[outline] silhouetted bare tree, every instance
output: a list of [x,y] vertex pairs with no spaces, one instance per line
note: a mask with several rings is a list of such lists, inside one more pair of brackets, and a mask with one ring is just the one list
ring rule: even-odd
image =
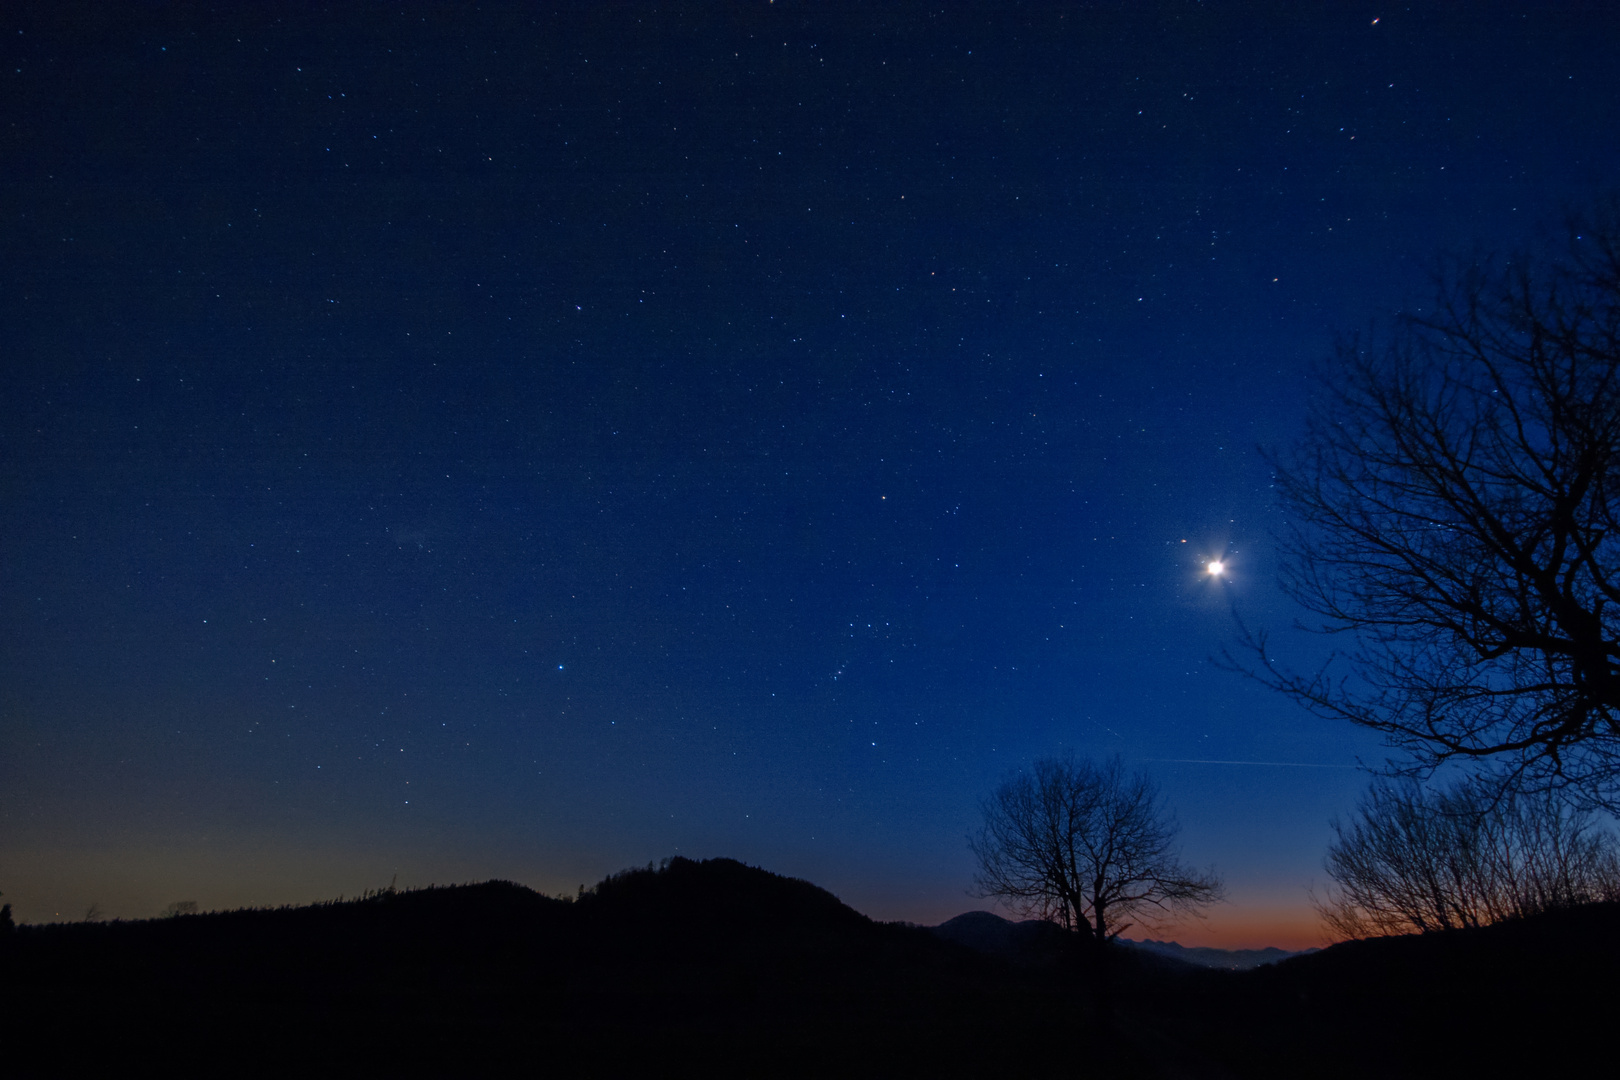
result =
[[1619,202],[1571,230],[1568,251],[1552,261],[1484,261],[1442,275],[1439,305],[1432,314],[1410,317],[1379,348],[1359,339],[1345,344],[1295,453],[1274,463],[1281,497],[1292,518],[1283,586],[1331,632],[1349,635],[1349,678],[1324,669],[1311,676],[1280,670],[1266,654],[1264,636],[1248,638],[1261,663],[1239,666],[1314,710],[1381,731],[1422,770],[1449,759],[1488,759],[1527,786],[1572,786],[1586,798],[1614,807],[1620,786],[1620,385],[1620,206]]
[[1131,925],[1126,919],[1194,911],[1222,897],[1222,884],[1213,871],[1199,872],[1181,864],[1173,845],[1178,825],[1159,804],[1158,791],[1146,775],[1126,775],[1118,758],[1102,765],[1068,756],[1042,760],[1003,783],[983,804],[984,826],[969,843],[980,864],[976,882],[980,895],[999,898],[1020,913],[1086,932],[1100,941],[1116,937]]
[[1348,937],[1482,926],[1504,919],[1597,900],[1620,899],[1620,851],[1613,834],[1596,827],[1590,814],[1567,803],[1554,792],[1508,792],[1482,778],[1473,778],[1436,791],[1409,780],[1378,780],[1362,798],[1352,823],[1332,822],[1335,836],[1324,864],[1334,884],[1316,907],[1337,934]]

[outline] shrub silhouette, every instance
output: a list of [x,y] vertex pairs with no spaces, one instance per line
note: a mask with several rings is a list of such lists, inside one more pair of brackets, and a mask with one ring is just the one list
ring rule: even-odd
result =
[[1413,781],[1377,781],[1364,795],[1351,822],[1331,822],[1335,834],[1325,864],[1334,884],[1317,905],[1326,923],[1344,938],[1472,927],[1594,901],[1620,899],[1620,843],[1588,813],[1563,801],[1556,792],[1506,792],[1477,776],[1440,788],[1426,788]]

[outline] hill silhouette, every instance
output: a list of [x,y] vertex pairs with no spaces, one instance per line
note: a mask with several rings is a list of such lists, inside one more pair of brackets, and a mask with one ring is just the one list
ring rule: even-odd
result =
[[[380,1063],[436,1070],[532,1067],[536,1062],[590,1075],[682,1071],[677,1061],[711,1073],[765,1075],[879,1074],[1049,1068],[1056,1053],[1096,1042],[1075,980],[1034,977],[916,927],[873,922],[816,886],[727,860],[677,860],[615,875],[572,903],[505,882],[392,892],[298,908],[247,910],[148,921],[20,927],[7,951],[0,1007],[14,1033],[5,1055],[49,1053],[63,1072],[79,1072],[146,1052],[237,1071],[278,1071],[309,1059],[372,1069]],[[1151,1075],[1122,1046],[1094,1051],[1119,1075]]]
[[[1054,924],[1038,920],[1010,921],[991,912],[973,910],[932,928],[937,936],[962,944],[977,951],[1023,965],[1043,966],[1057,962],[1076,947],[1071,936]],[[1235,971],[1246,970],[1318,950],[1288,951],[1277,948],[1231,950],[1216,948],[1183,946],[1179,943],[1119,938],[1120,945],[1184,964]]]
[[1184,1059],[1198,1061],[1201,1075],[1255,1077],[1392,1077],[1560,1075],[1614,1060],[1610,1025],[1619,996],[1612,989],[1620,962],[1620,904],[1590,904],[1472,929],[1352,941],[1241,972],[1183,968],[1169,976],[1131,985],[1126,1008],[1141,1026],[1173,1042]]
[[988,911],[967,912],[932,928],[935,935],[987,955],[991,955],[1022,966],[1049,967],[1060,963],[1072,953],[1078,943],[1057,925],[1039,920],[1026,920],[1014,923]]
[[148,921],[23,926],[0,939],[0,1064],[10,1076],[77,1074],[148,1060],[239,1075],[372,1068],[439,1073],[525,1068],[589,1076],[700,1071],[712,1075],[1063,1075],[1205,1077],[1509,1075],[1610,1056],[1611,985],[1620,957],[1620,905],[1592,905],[1477,930],[1347,943],[1248,971],[1205,970],[1134,948],[1091,949],[1078,934],[974,911],[933,929],[874,922],[816,886],[725,859],[673,861],[612,876],[574,901],[550,898],[508,881],[394,892],[295,908],[243,910]]
[[1317,951],[1313,949],[1291,951],[1275,947],[1252,949],[1226,949],[1202,946],[1184,946],[1174,941],[1160,941],[1152,939],[1134,940],[1121,938],[1121,944],[1148,951],[1182,962],[1204,967],[1238,971],[1276,963],[1294,956]]

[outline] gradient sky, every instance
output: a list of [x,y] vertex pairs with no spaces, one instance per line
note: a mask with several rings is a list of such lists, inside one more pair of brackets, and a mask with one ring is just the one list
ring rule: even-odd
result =
[[[1290,634],[1269,535],[1281,524],[1260,448],[1298,435],[1312,374],[1340,336],[1423,300],[1437,255],[1520,246],[1613,183],[1620,163],[1620,10],[1608,4],[1011,4],[933,9],[778,2],[728,5],[220,5],[7,5],[0,26],[0,886],[23,920],[152,914],[179,898],[211,907],[305,901],[381,886],[507,877],[553,893],[665,855],[726,855],[817,882],[874,917],[933,923],[975,906],[966,836],[997,779],[1045,753],[1115,754],[1156,776],[1182,824],[1185,858],[1223,871],[1233,900],[1168,937],[1227,946],[1316,943],[1305,889],[1320,880],[1330,816],[1350,810],[1381,750],[1368,734],[1316,720],[1207,662],[1232,637],[1231,604],[1308,662],[1322,646]],[[1231,560],[1224,584],[1199,572],[1217,554]]]

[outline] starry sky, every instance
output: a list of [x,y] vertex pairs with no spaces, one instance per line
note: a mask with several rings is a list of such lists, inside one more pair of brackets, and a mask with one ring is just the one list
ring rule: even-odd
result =
[[1231,902],[1165,936],[1227,947],[1318,942],[1305,890],[1321,880],[1329,817],[1349,811],[1382,749],[1368,734],[1316,720],[1208,662],[1233,636],[1232,607],[1307,662],[1323,654],[1274,587],[1279,516],[1261,449],[1297,438],[1315,371],[1340,337],[1426,300],[1436,257],[1522,246],[1612,185],[1620,161],[1617,9],[1604,4],[1153,4],[817,5],[758,1],[728,5],[8,5],[0,31],[0,886],[22,920],[151,915],[180,898],[210,907],[309,901],[376,887],[505,877],[554,893],[665,855],[730,856],[820,883],[873,917],[932,923],[986,903],[968,895],[979,801],[1009,771],[1053,752],[1113,756],[1156,777],[1182,825],[1184,857],[1226,876]]

